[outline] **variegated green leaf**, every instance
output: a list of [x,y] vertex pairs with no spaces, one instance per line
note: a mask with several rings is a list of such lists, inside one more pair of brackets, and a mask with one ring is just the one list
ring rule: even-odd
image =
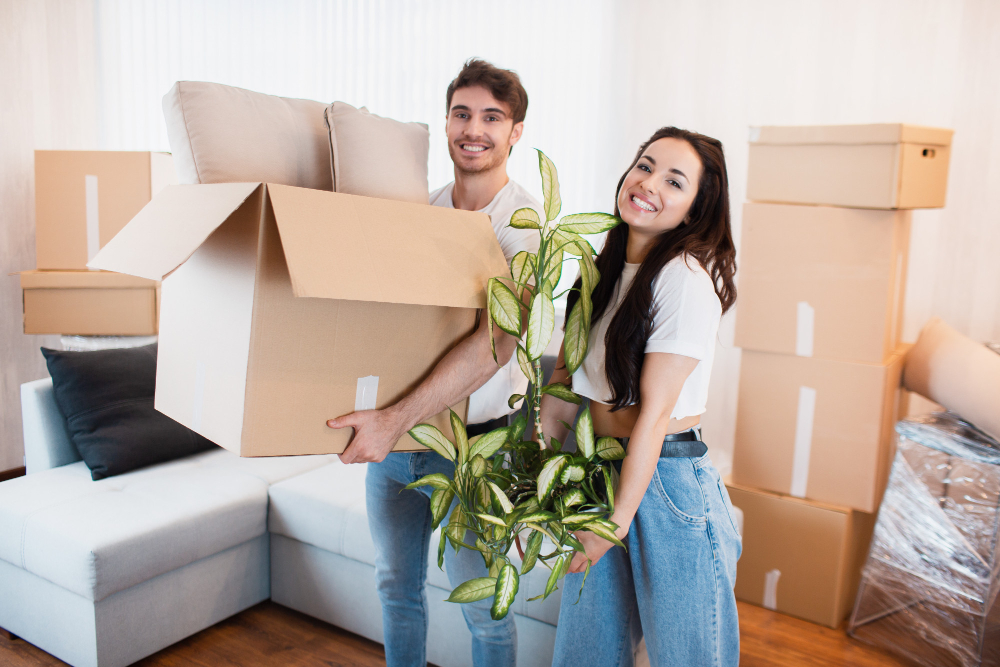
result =
[[500,620],[506,617],[511,604],[514,600],[519,587],[519,577],[516,569],[511,563],[506,563],[500,571],[496,582],[494,602],[491,609],[491,617],[495,620]]
[[559,281],[562,274],[563,260],[563,250],[554,250],[546,260],[546,270],[542,277],[541,283],[546,290],[550,291],[554,291]]
[[427,475],[416,481],[407,485],[404,489],[412,489],[428,485],[438,489],[446,489],[451,487],[452,482],[447,476],[441,473],[433,473]]
[[493,321],[504,331],[519,338],[521,334],[522,321],[521,316],[521,303],[512,291],[505,285],[495,278],[490,278],[488,282],[489,313]]
[[477,513],[474,515],[482,520],[486,521],[492,524],[500,526],[506,528],[506,524],[503,520],[488,514],[482,513]]
[[608,466],[602,466],[602,470],[604,477],[608,501],[609,510],[613,513],[615,502],[615,483],[612,477],[612,474]]
[[489,576],[495,579],[499,576],[499,573],[505,563],[504,559],[496,558],[491,561],[488,572]]
[[542,387],[542,393],[552,395],[564,401],[578,405],[582,403],[582,398],[571,390],[567,385],[560,383],[553,383]]
[[525,431],[527,426],[527,417],[523,414],[518,414],[510,428],[507,438],[512,444],[519,442]]
[[556,560],[552,567],[544,592],[544,597],[546,597],[556,590],[557,584],[559,580],[564,574],[572,557],[572,552],[568,552],[560,555]]
[[447,540],[447,536],[446,532],[442,530],[440,534],[440,537],[438,549],[437,562],[439,569],[443,568],[446,544]]
[[457,503],[451,513],[448,524],[443,531],[456,547],[456,551],[459,545],[464,542],[467,529],[467,525],[464,512],[460,503]]
[[534,368],[528,357],[527,352],[519,342],[516,349],[517,361],[522,372],[529,381],[530,382],[534,383]]
[[585,304],[581,297],[574,305],[567,320],[563,344],[565,362],[567,373],[572,375],[582,364],[587,352],[589,332],[589,318],[585,319]]
[[468,460],[469,450],[469,445],[468,438],[465,426],[460,417],[454,411],[449,408],[451,426],[454,434],[457,453],[457,464],[460,465]]
[[[494,329],[493,330],[494,324],[492,317],[487,312],[487,325],[489,336],[491,353],[495,363],[500,366],[496,352]],[[487,299],[488,303],[492,300],[488,289]]]
[[447,599],[448,602],[461,603],[466,603],[475,602],[493,596],[496,590],[497,579],[493,577],[482,577],[469,580],[454,588]]
[[530,496],[527,500],[523,501],[515,507],[516,510],[526,516],[527,515],[539,511],[540,507],[538,500],[536,496]]
[[595,453],[595,443],[592,417],[588,406],[585,408],[577,421],[574,431],[576,437],[577,447],[580,455],[588,459],[592,458]]
[[555,315],[552,295],[540,290],[532,300],[528,321],[526,344],[526,349],[529,359],[534,360],[540,358],[551,339],[555,323]]
[[593,521],[591,522],[580,526],[580,529],[589,531],[619,546],[625,546],[618,538],[615,534],[614,530],[609,527],[601,521]]
[[409,430],[409,435],[420,444],[425,446],[451,461],[455,461],[456,454],[454,446],[435,426],[428,424],[419,424]]
[[540,150],[538,150],[539,165],[542,181],[542,187],[545,213],[548,221],[555,220],[558,216],[561,209],[561,199],[558,179],[556,167],[548,157]]
[[569,461],[569,457],[565,455],[558,455],[546,461],[537,479],[537,495],[540,501],[546,500],[550,495],[563,469]]
[[431,494],[430,505],[433,520],[432,527],[436,529],[448,512],[455,495],[451,489],[437,489]]
[[492,482],[488,483],[498,501],[502,507],[505,514],[509,514],[513,512],[514,508],[507,496],[497,485]]
[[469,471],[475,479],[481,478],[485,473],[487,469],[487,464],[485,459],[480,455],[478,454],[469,461]]
[[594,213],[585,213],[568,215],[562,218],[559,224],[558,229],[579,234],[597,234],[610,230],[619,224],[621,220],[613,215],[605,213],[596,212]]
[[582,489],[575,488],[568,492],[562,496],[562,500],[565,507],[570,508],[584,503],[586,499]]
[[581,582],[581,587],[579,592],[577,601],[573,604],[578,604],[582,596],[583,588],[588,577],[591,566],[591,562],[588,558],[583,578]]
[[624,459],[626,454],[625,450],[622,446],[618,439],[605,436],[598,439],[596,445],[597,456],[605,460],[617,460]]
[[593,522],[595,518],[595,513],[584,512],[569,515],[560,520],[562,524],[572,527],[580,526],[587,523]]
[[535,255],[526,251],[520,251],[514,257],[511,262],[511,273],[517,287],[517,292],[522,287],[530,282],[534,276],[534,269]]
[[478,507],[485,507],[491,504],[491,493],[486,479],[480,479],[476,487]]
[[508,404],[509,408],[514,409],[518,403],[525,399],[525,395],[521,394],[512,394],[508,400]]
[[581,281],[585,292],[589,301],[593,289],[597,284],[600,278],[600,273],[595,264],[592,256],[587,253],[583,253],[580,258],[579,263],[581,275]]
[[530,534],[527,541],[524,553],[524,557],[522,562],[521,575],[527,574],[534,567],[541,548],[543,535],[541,532],[533,530]]
[[471,444],[469,454],[473,457],[479,455],[487,459],[493,456],[503,445],[506,441],[511,427],[503,427],[484,434]]
[[560,476],[560,480],[562,484],[566,485],[572,482],[579,482],[583,480],[584,474],[585,472],[583,467],[578,465],[569,465],[565,467]]
[[541,229],[542,225],[537,212],[533,209],[526,207],[516,210],[512,215],[510,221],[510,226],[519,229]]
[[573,255],[578,257],[585,253],[589,252],[593,257],[596,253],[593,247],[587,240],[575,233],[562,230],[558,228],[552,233],[552,247],[562,250],[568,254]]
[[519,522],[528,523],[545,523],[556,519],[555,515],[550,512],[536,509],[535,511],[528,512],[517,518]]

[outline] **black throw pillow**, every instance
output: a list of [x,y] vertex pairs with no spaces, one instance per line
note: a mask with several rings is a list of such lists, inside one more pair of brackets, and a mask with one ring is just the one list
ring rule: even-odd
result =
[[154,464],[182,457],[213,447],[213,443],[154,409],[157,344],[143,347],[85,351],[61,351],[41,348],[53,381],[55,400],[67,423],[71,439],[91,472],[94,481]]

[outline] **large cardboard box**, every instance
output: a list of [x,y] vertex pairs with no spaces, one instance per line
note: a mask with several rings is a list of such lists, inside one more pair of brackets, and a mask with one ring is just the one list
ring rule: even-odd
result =
[[[155,408],[216,443],[243,456],[338,453],[347,446],[351,432],[326,428],[325,420],[360,409],[381,408],[398,401],[424,379],[443,356],[475,328],[477,309],[484,307],[487,278],[510,273],[486,214],[271,184],[172,185],[155,197],[90,264],[95,267],[163,281]],[[450,428],[446,410],[430,421],[449,434]],[[397,449],[420,449],[417,443],[405,435]],[[455,410],[465,418],[466,401]]]
[[19,274],[23,297],[23,327],[26,334],[96,335],[101,336],[144,336],[157,334],[158,310],[158,282],[117,273],[84,270],[80,271],[29,271]]
[[759,201],[886,209],[938,208],[945,206],[952,130],[901,124],[872,124],[874,125],[752,127],[749,154],[747,198]]
[[35,155],[36,244],[37,269],[86,270],[88,261],[130,221],[153,196],[169,184],[177,182],[171,156],[165,153],[112,151],[62,151],[36,150]]
[[910,231],[910,212],[756,203],[744,205],[742,239],[739,260],[739,295],[735,336],[735,345],[747,349],[880,364],[898,347],[902,322]]
[[743,550],[737,566],[735,593],[738,599],[837,629],[852,609],[875,522],[875,515],[833,505],[804,500],[730,484],[728,489],[733,505],[744,511]]
[[737,484],[875,513],[887,480],[893,452],[895,422],[899,413],[902,353],[895,354],[883,364],[862,364],[744,350],[742,354],[732,479]]

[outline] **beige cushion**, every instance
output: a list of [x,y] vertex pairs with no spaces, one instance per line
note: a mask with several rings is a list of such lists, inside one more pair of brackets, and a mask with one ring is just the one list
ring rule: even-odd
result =
[[942,405],[996,438],[1000,440],[1000,355],[956,331],[938,318],[933,318],[923,329],[916,343],[907,354],[904,371],[904,384],[906,388]]
[[426,124],[413,122],[405,123],[376,115],[342,102],[335,102],[325,109],[331,149],[334,188],[336,192],[427,204],[429,200],[428,177],[429,131]]
[[215,83],[180,81],[163,97],[163,107],[174,163],[181,183],[268,182],[329,191],[333,189],[330,171],[330,145],[324,117],[325,103],[308,100],[282,98]]

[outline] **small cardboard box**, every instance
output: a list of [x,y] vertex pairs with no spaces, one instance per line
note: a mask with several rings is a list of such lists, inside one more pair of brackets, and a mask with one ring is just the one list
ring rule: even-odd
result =
[[[340,453],[350,441],[350,429],[329,430],[325,420],[357,410],[386,407],[413,390],[455,344],[469,335],[475,327],[477,309],[484,307],[487,278],[510,272],[486,214],[271,184],[240,183],[170,186],[152,200],[90,264],[95,267],[163,281],[155,408],[223,447],[245,456]],[[446,410],[429,421],[450,434]],[[421,449],[407,434],[396,449]],[[455,411],[465,418],[466,400]]]
[[739,259],[739,294],[734,344],[746,349],[869,363],[882,363],[898,346],[902,322],[911,216],[909,211],[888,211],[793,205],[750,203],[744,205],[742,241]]
[[736,484],[870,512],[876,512],[887,480],[893,454],[894,426],[899,413],[902,351],[882,364],[862,364],[744,350],[742,354],[732,479]]
[[107,336],[143,336],[156,334],[158,318],[158,284],[154,281],[116,273],[84,270],[80,271],[29,271],[20,273],[20,282],[23,293],[24,334],[90,335]]
[[153,196],[169,184],[177,182],[171,156],[167,153],[111,151],[64,151],[36,150],[35,155],[36,244],[37,269],[86,270],[88,261],[130,221]]
[[744,511],[743,550],[737,566],[735,593],[738,599],[837,629],[852,609],[875,522],[875,515],[856,511],[848,508],[809,501],[730,484],[728,489],[733,505]]
[[952,130],[897,124],[829,126],[752,127],[749,154],[747,198],[759,201],[886,209],[939,208],[945,206]]

